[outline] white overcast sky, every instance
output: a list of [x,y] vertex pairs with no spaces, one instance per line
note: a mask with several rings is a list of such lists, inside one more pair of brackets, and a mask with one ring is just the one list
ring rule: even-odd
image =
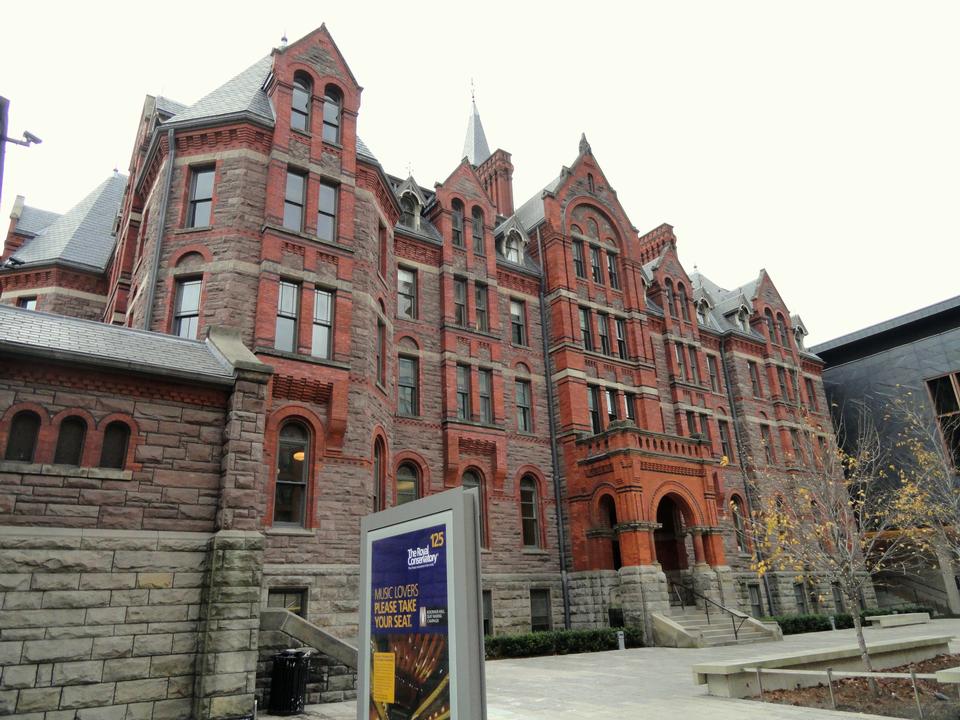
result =
[[412,173],[425,186],[445,178],[460,160],[473,77],[488,142],[513,154],[517,206],[573,161],[583,131],[633,223],[642,233],[666,221],[675,227],[681,259],[725,287],[739,286],[765,266],[792,311],[802,314],[814,344],[960,293],[960,94],[960,2],[562,2],[258,2],[34,2],[6,6],[0,32],[0,93],[11,100],[10,134],[32,131],[44,144],[27,149],[8,145],[1,210],[5,219],[17,193],[37,207],[64,212],[117,167],[126,172],[144,94],[161,94],[190,104],[266,54],[285,32],[292,41],[325,22],[364,89],[358,132],[391,174]]

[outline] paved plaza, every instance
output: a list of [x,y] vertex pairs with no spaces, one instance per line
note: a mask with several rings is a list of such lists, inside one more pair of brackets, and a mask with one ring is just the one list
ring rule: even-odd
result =
[[[486,663],[489,720],[574,719],[608,720],[630,718],[652,718],[668,716],[717,720],[813,718],[876,718],[880,716],[820,710],[707,696],[705,686],[695,685],[690,668],[695,663],[756,657],[771,654],[847,645],[856,642],[853,630],[787,636],[783,642],[695,649],[647,648],[586,654],[492,661]],[[879,630],[866,629],[866,641],[938,634],[960,634],[960,619],[935,620],[929,624]],[[355,702],[309,706],[308,717],[318,720],[356,720]],[[950,646],[953,652],[960,652],[960,643],[953,641]]]

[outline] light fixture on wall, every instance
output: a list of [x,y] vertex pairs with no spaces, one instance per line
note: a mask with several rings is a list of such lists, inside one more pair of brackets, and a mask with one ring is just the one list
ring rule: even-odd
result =
[[305,455],[304,451],[300,450],[293,453],[293,460],[300,462],[304,461]]

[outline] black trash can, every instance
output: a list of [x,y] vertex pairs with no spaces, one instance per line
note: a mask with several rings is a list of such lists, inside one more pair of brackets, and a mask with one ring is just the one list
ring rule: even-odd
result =
[[306,687],[309,671],[310,651],[305,649],[288,649],[274,655],[271,682],[269,709],[272,714],[281,715],[294,715],[302,713],[305,705]]

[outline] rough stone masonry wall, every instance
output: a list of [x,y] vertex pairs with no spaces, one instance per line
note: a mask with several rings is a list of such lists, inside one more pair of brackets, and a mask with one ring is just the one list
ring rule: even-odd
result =
[[[259,570],[263,539],[256,533],[233,533],[224,547],[220,534],[85,529],[0,527],[0,713],[21,720],[166,720],[241,716],[237,707],[251,715],[259,605]],[[221,570],[210,574],[211,557]]]

